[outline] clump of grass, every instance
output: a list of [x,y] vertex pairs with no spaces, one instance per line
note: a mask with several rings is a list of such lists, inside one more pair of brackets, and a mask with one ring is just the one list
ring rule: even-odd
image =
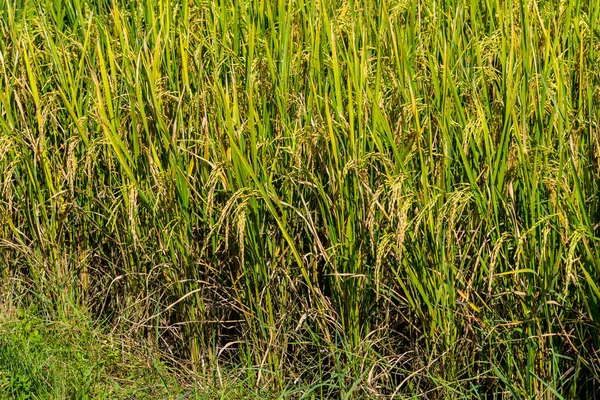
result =
[[18,399],[63,398],[92,399],[127,398],[167,398],[170,391],[175,390],[177,382],[173,380],[174,376],[158,363],[147,363],[145,358],[125,341],[120,341],[114,336],[104,334],[96,328],[86,324],[86,320],[80,316],[70,321],[37,317],[31,310],[26,312],[22,310],[9,318],[3,318],[0,322],[0,395],[4,398]]
[[598,40],[600,2],[404,1],[202,1],[190,0],[132,1],[38,0],[0,4],[0,87],[0,256],[7,301],[16,296],[58,315],[72,301],[113,329],[130,332],[193,366],[197,374],[216,382],[225,365],[240,369],[246,386],[301,397],[427,396],[432,397],[591,397],[599,392],[599,197],[600,169]]
[[272,398],[275,394],[264,391],[249,390],[238,371],[223,367],[217,381],[193,373],[158,350],[124,336],[104,331],[93,324],[76,308],[71,307],[71,317],[41,316],[38,309],[5,309],[0,321],[0,397],[10,399],[132,399],[229,399]]

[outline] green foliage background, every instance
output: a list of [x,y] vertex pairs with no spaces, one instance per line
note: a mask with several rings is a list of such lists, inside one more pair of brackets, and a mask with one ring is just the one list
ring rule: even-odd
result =
[[179,359],[189,360],[196,370],[218,375],[222,365],[238,366],[251,387],[287,391],[291,396],[356,398],[386,396],[589,398],[600,391],[600,246],[600,88],[600,1],[418,0],[157,0],[11,0],[0,4],[0,255],[3,303],[18,306],[34,303],[47,314],[65,314],[74,302],[105,325],[144,338]]

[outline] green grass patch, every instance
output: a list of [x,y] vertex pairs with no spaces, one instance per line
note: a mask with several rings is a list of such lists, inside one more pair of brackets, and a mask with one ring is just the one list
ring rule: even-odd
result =
[[138,354],[124,342],[102,333],[84,321],[71,320],[51,321],[37,317],[29,313],[19,313],[14,317],[0,321],[0,397],[23,400],[30,399],[87,399],[168,398],[169,390],[176,388],[176,380],[157,359],[151,359],[149,354]]

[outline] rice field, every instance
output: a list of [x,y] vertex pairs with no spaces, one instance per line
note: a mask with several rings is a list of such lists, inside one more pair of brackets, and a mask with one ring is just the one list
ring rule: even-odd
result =
[[592,399],[600,395],[600,6],[599,0],[126,0],[8,0],[0,3],[0,310],[33,308],[48,319],[81,311],[103,328],[151,345],[206,384],[223,385],[223,375],[236,376],[262,398]]

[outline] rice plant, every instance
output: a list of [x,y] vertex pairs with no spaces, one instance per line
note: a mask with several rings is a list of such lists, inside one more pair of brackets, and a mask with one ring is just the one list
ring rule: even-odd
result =
[[600,394],[600,1],[470,0],[8,0],[0,4],[0,236],[2,303],[29,302],[50,315],[67,315],[75,302],[100,324],[145,341],[190,366],[206,382],[219,382],[224,371],[237,371],[251,388],[293,398],[592,398]]

